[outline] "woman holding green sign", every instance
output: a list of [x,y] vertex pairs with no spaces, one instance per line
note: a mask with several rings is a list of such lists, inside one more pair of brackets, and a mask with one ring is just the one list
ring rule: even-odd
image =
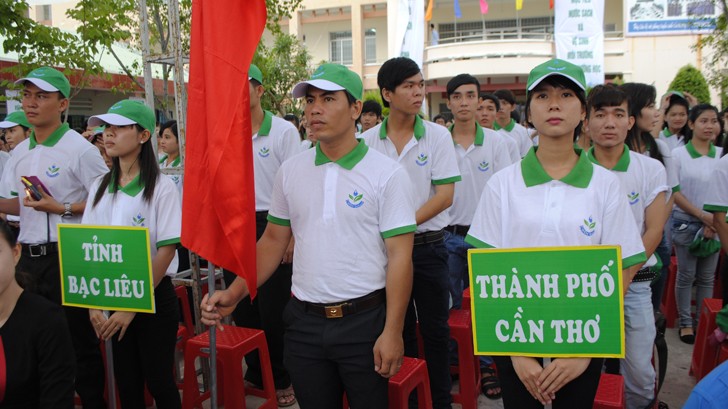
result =
[[[645,263],[644,249],[626,198],[622,194],[619,180],[607,170],[593,165],[582,150],[574,146],[574,135],[586,115],[585,76],[581,68],[566,61],[554,59],[535,67],[529,75],[527,86],[526,117],[539,134],[539,146],[533,147],[521,161],[504,169],[489,180],[483,192],[465,241],[478,248],[517,248],[567,246],[621,245],[624,269]],[[502,383],[504,408],[540,408],[550,403],[555,408],[592,408],[598,385],[603,359],[587,357],[546,359],[539,357],[513,356],[496,356],[495,360]]]
[[176,246],[180,241],[181,217],[180,200],[174,182],[160,173],[157,161],[150,140],[155,128],[155,116],[151,109],[136,101],[124,100],[113,105],[107,114],[92,116],[88,121],[92,126],[105,125],[110,132],[103,135],[107,154],[114,160],[111,171],[94,182],[89,192],[88,204],[82,220],[85,224],[144,227],[149,228],[150,250],[154,282],[155,314],[113,311],[108,320],[100,310],[90,310],[90,318],[98,336],[103,339],[112,339],[115,375],[123,408],[144,408],[144,389],[145,383],[159,408],[181,408],[181,403],[172,372],[178,322],[178,304],[170,276],[177,271]]

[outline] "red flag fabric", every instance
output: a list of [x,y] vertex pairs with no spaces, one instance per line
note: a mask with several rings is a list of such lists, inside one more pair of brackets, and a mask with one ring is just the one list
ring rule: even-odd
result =
[[249,104],[248,70],[265,25],[266,9],[264,0],[193,0],[192,9],[186,150],[182,221],[182,244],[216,265],[232,271],[245,279],[252,297],[256,294],[256,239],[251,127]]
[[489,5],[487,1],[488,0],[480,0],[480,6],[481,14],[487,14],[489,10]]

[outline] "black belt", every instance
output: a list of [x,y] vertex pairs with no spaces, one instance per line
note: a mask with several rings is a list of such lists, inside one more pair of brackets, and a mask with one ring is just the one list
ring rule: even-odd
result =
[[21,244],[22,254],[33,258],[54,255],[58,254],[58,245],[55,241],[50,243],[38,244]]
[[414,245],[419,245],[431,243],[436,243],[444,241],[444,233],[442,229],[437,231],[431,231],[420,233],[415,234],[414,239]]
[[446,227],[443,229],[453,234],[461,236],[466,236],[470,227],[469,225],[451,225]]
[[651,271],[649,267],[645,267],[638,271],[634,277],[632,281],[633,283],[636,282],[642,282],[651,281],[655,278],[656,274],[655,272]]
[[362,297],[334,304],[320,304],[303,301],[293,298],[304,305],[307,312],[311,312],[329,319],[334,318],[339,318],[367,310],[385,303],[386,299],[386,294],[384,289],[380,289]]

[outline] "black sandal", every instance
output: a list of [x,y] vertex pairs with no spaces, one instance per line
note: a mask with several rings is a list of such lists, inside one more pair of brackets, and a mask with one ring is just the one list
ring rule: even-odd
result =
[[[481,391],[484,396],[489,399],[494,400],[499,400],[502,396],[502,391],[500,383],[495,371],[492,367],[488,367],[484,368],[481,368]],[[495,392],[498,388],[499,392]]]
[[686,329],[693,329],[689,327],[684,327],[679,329],[679,337],[682,342],[688,344],[694,344],[695,342],[695,337],[694,330],[689,334],[683,334],[683,330]]

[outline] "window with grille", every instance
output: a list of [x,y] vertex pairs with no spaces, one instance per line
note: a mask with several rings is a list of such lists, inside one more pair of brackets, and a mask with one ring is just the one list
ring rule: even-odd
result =
[[365,64],[372,64],[377,62],[376,51],[376,29],[368,29],[365,33],[364,44],[365,42]]
[[352,36],[350,31],[345,32],[330,32],[330,62],[345,65],[352,65]]

